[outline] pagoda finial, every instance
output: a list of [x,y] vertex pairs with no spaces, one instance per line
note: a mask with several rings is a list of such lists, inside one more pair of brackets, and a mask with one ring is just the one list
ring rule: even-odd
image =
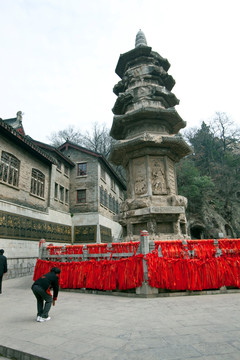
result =
[[147,43],[146,38],[144,34],[141,29],[140,29],[137,34],[136,37],[135,44],[135,48],[139,46],[147,46]]

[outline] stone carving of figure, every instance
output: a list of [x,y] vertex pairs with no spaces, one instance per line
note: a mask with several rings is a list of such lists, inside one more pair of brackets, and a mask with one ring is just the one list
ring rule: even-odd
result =
[[135,186],[135,194],[140,195],[146,193],[146,188],[147,190],[145,178],[141,175],[138,175],[137,179],[136,177]]
[[165,194],[166,192],[166,186],[164,170],[159,162],[155,161],[153,164],[152,169],[152,186],[153,194]]

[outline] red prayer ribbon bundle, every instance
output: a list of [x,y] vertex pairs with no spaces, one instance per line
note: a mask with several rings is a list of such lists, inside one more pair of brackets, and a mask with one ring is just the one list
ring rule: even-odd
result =
[[[152,287],[170,290],[189,290],[218,289],[223,286],[240,288],[240,239],[206,239],[204,240],[177,240],[155,241],[155,250],[144,257],[148,267],[148,283]],[[140,242],[127,242],[123,243],[99,244],[87,244],[88,254],[119,253],[133,253],[133,256],[116,260],[109,259],[105,260],[73,261],[65,262],[37,260],[34,275],[34,280],[50,270],[54,266],[61,268],[60,285],[63,288],[83,288],[103,290],[126,290],[135,288],[141,286],[143,281],[143,255],[135,255],[138,249]],[[83,245],[78,245],[56,246],[49,245],[47,248],[50,255],[73,254],[83,254]],[[162,253],[158,252],[160,246]]]
[[[133,252],[135,254],[137,250],[140,243],[140,241],[136,242],[131,241],[129,242],[115,243],[111,243],[111,247],[109,248],[108,249],[108,244],[104,243],[105,244],[90,244],[86,245],[86,246],[88,250],[89,254],[93,254],[114,253],[129,253]],[[83,252],[83,246],[85,245],[70,245],[58,246],[48,245],[47,248],[49,255],[54,255],[75,254],[82,254]]]
[[135,256],[118,260],[100,260],[98,261],[94,260],[75,262],[58,262],[42,260],[38,259],[35,267],[34,280],[38,279],[42,275],[47,272],[53,267],[57,267],[61,268],[60,283],[61,288],[83,288],[103,290],[127,290],[141,286],[143,281],[143,270],[142,255],[137,255]]
[[[220,239],[215,243],[213,239],[207,239],[205,240],[188,240],[186,244],[180,240],[172,241],[155,241],[155,250],[151,253],[147,254],[148,276],[150,286],[163,289],[174,290],[189,290],[218,289],[223,286],[240,288],[240,240],[234,239]],[[159,257],[157,249],[161,246],[162,257]],[[222,256],[216,256],[218,247],[222,252]]]

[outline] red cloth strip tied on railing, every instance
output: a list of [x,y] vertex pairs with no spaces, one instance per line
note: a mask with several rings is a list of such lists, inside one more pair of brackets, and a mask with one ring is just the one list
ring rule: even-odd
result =
[[135,288],[141,286],[143,281],[143,270],[142,255],[137,255],[129,258],[117,260],[101,260],[99,261],[93,260],[77,262],[65,262],[47,261],[38,259],[35,267],[34,280],[46,273],[53,267],[57,267],[61,268],[60,283],[61,288],[83,288],[103,290],[126,290]]
[[90,244],[86,246],[88,247],[87,248],[89,252],[89,254],[101,254],[106,253],[108,252],[107,245],[108,244]]
[[237,239],[219,239],[218,241],[218,245],[219,249],[221,249],[223,257],[224,256],[228,256],[232,257],[239,256],[240,254],[240,241]]
[[[137,242],[129,241],[131,242],[115,243],[110,243],[111,246],[109,248],[107,243],[102,244],[90,244],[86,245],[86,246],[88,250],[89,254],[93,254],[114,253],[129,253],[134,252],[132,253],[136,254],[138,247],[140,243],[139,241]],[[83,246],[85,245],[68,245],[58,246],[48,245],[47,248],[49,255],[53,255],[76,254],[82,254],[83,252]]]
[[[240,288],[240,240],[234,239],[224,239],[216,240],[210,239],[208,240],[188,240],[187,242],[175,241],[155,242],[155,250],[146,256],[148,268],[149,285],[158,288],[172,290],[189,290],[218,289],[223,286]],[[157,250],[161,245],[161,253],[160,257]],[[222,252],[218,253],[219,248]]]
[[204,240],[187,240],[187,246],[188,250],[193,252],[193,253],[190,257],[188,254],[188,257],[202,259],[211,258],[215,257],[216,253],[216,246],[213,239],[206,239]]
[[49,255],[57,255],[74,254],[81,254],[83,253],[82,248],[83,250],[83,245],[77,245],[71,246],[73,245],[58,246],[48,245],[47,248],[48,253],[49,251]]
[[112,249],[113,253],[132,253],[130,252],[136,253],[140,243],[140,241],[135,241],[137,242],[129,241],[131,242],[114,243],[110,244],[112,245]]
[[181,240],[154,241],[156,251],[160,247],[163,258],[200,258],[198,259],[206,258],[210,258],[215,256],[216,252],[216,247],[213,239],[205,240],[189,240],[184,242]]

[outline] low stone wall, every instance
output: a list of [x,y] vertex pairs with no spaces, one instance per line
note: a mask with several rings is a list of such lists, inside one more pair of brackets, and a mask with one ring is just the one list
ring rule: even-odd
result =
[[19,257],[17,258],[7,258],[8,268],[8,272],[4,274],[3,280],[4,279],[8,279],[26,276],[33,275],[35,266],[37,259],[37,257]]
[[[35,241],[15,239],[8,239],[0,238],[0,249],[4,249],[4,254],[7,258],[8,266],[8,272],[4,275],[3,279],[9,279],[13,278],[26,276],[33,275],[35,266],[39,253],[39,241]],[[54,243],[55,245],[60,244],[58,243]]]

